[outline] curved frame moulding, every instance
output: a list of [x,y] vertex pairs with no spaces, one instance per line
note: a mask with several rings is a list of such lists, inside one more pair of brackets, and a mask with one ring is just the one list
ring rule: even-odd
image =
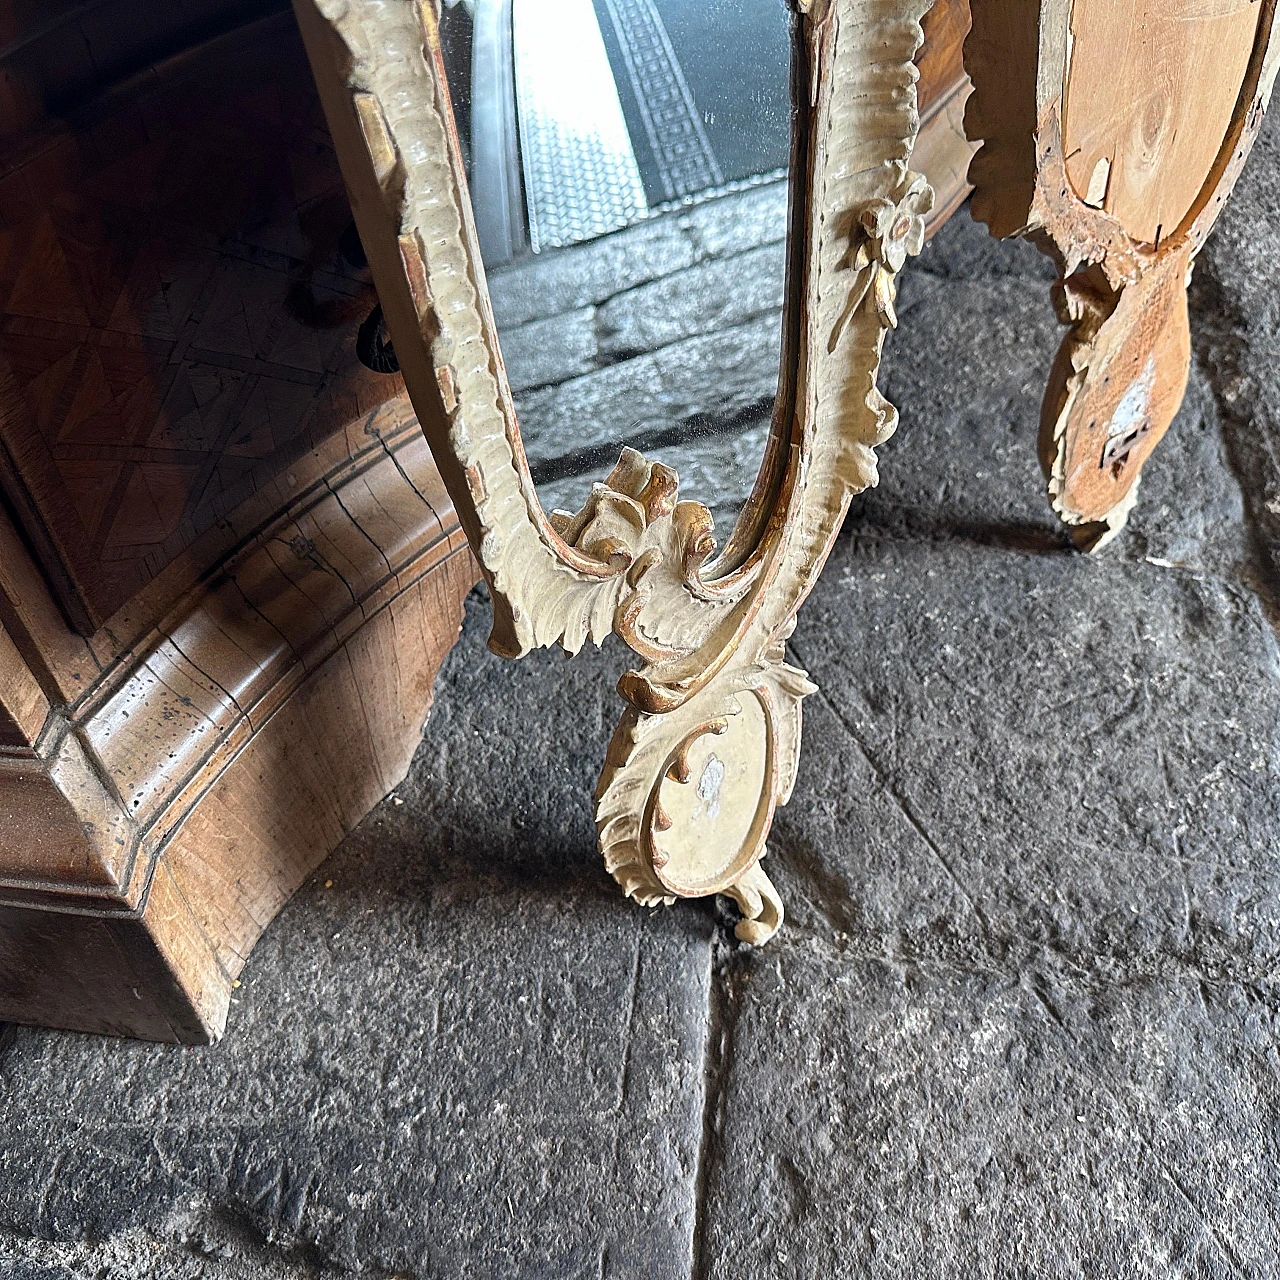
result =
[[763,944],[782,924],[783,905],[761,864],[775,807],[790,797],[800,749],[802,699],[816,687],[784,658],[784,646],[854,495],[877,481],[876,448],[894,432],[898,415],[875,387],[882,343],[895,318],[896,276],[908,254],[920,252],[934,193],[908,166],[918,127],[914,64],[927,0],[814,0],[795,13],[798,107],[793,144],[787,295],[780,387],[764,463],[742,518],[724,550],[717,553],[707,506],[681,496],[673,469],[628,449],[578,513],[544,513],[530,478],[484,279],[432,6],[410,0],[296,0],[296,8],[384,311],[411,398],[491,590],[494,612],[491,648],[513,659],[536,647],[558,645],[570,653],[614,631],[633,649],[638,662],[618,683],[624,706],[596,791],[599,846],[608,868],[629,896],[644,904],[725,893],[742,909],[738,938]]

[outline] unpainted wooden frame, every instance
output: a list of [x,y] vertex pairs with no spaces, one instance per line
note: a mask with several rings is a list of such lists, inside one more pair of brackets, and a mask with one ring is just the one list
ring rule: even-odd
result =
[[1140,470],[1174,418],[1184,395],[1191,360],[1187,292],[1192,267],[1242,168],[1270,97],[1280,52],[1273,30],[1275,0],[1140,0],[1118,5],[1110,0],[971,0],[973,22],[963,53],[974,88],[964,122],[971,141],[983,143],[969,167],[973,214],[997,236],[1025,235],[1054,260],[1062,274],[1053,291],[1059,318],[1069,326],[1045,390],[1039,450],[1052,506],[1083,550],[1100,548],[1123,528],[1136,497]]
[[801,0],[796,18],[797,125],[793,148],[787,297],[779,388],[770,439],[753,493],[725,546],[717,551],[707,506],[680,497],[676,472],[629,449],[579,513],[543,513],[528,469],[484,279],[431,0],[294,0],[367,255],[409,392],[489,585],[495,615],[490,647],[511,658],[555,644],[571,653],[616,632],[642,660],[618,682],[627,706],[610,744],[596,793],[598,841],[608,869],[632,898],[647,905],[718,893],[731,896],[742,911],[737,937],[763,944],[783,922],[783,903],[760,864],[776,805],[787,802],[797,772],[802,698],[815,689],[805,673],[784,660],[784,643],[833,543],[852,496],[877,481],[875,448],[893,434],[898,415],[875,387],[884,334],[895,324],[896,277],[908,254],[920,252],[934,193],[908,165],[918,128],[915,56],[928,0]]

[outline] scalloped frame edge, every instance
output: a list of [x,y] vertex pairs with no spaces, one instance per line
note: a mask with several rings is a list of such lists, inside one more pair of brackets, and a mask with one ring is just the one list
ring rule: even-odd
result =
[[[734,716],[741,696],[769,697],[769,741],[735,748],[769,753],[767,816],[791,795],[799,749],[801,699],[816,686],[783,660],[784,642],[830,551],[852,496],[877,481],[876,447],[893,434],[898,416],[875,386],[882,344],[894,316],[895,277],[907,252],[918,252],[933,192],[907,167],[919,125],[914,61],[929,0],[816,0],[798,5],[805,95],[793,166],[793,202],[783,377],[767,457],[781,463],[774,475],[762,475],[753,494],[755,543],[726,574],[703,577],[712,553],[705,506],[679,499],[674,471],[628,454],[575,518],[546,515],[529,474],[485,283],[430,0],[293,0],[358,226],[411,399],[490,589],[494,612],[491,648],[515,658],[537,646],[559,645],[569,652],[617,632],[643,660],[618,683],[628,705],[609,749],[597,792],[597,827],[605,864],[630,896],[650,904],[676,897],[658,878],[639,832],[672,750],[701,715]],[[725,874],[700,892],[730,894],[745,914],[737,936],[759,945],[782,923],[782,903],[760,866],[770,823],[753,832],[754,847],[725,856]]]

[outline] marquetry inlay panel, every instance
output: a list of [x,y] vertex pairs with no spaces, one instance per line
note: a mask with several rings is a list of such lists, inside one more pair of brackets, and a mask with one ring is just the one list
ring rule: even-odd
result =
[[43,552],[73,618],[82,627],[99,623],[281,468],[401,390],[397,379],[367,371],[354,357],[354,331],[375,302],[368,275],[338,252],[350,215],[311,77],[291,17],[283,15],[231,34],[132,80],[66,122],[47,121],[0,160],[0,432],[8,452],[6,486]]

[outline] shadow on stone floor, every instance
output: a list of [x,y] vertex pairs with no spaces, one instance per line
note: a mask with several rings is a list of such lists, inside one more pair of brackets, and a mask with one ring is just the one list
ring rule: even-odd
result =
[[224,1042],[197,1052],[12,1028],[0,1045],[0,1262],[15,1277],[534,1277],[995,1277],[1272,1276],[1280,1250],[1280,871],[1277,867],[1280,663],[1266,589],[1280,535],[1280,458],[1275,117],[1202,264],[1194,298],[1198,364],[1176,425],[1149,466],[1130,530],[1097,558],[1068,553],[1044,502],[1034,442],[1043,379],[1059,340],[1042,261],[1025,245],[996,245],[960,214],[908,278],[883,384],[903,423],[881,454],[881,486],[858,500],[790,644],[822,689],[806,702],[801,776],[770,837],[769,868],[788,905],[784,933],[759,953],[732,944],[726,908],[697,903],[649,913],[623,902],[595,854],[589,794],[617,714],[621,648],[504,664],[484,650],[487,605],[474,595],[411,773],[273,922],[247,965]]

